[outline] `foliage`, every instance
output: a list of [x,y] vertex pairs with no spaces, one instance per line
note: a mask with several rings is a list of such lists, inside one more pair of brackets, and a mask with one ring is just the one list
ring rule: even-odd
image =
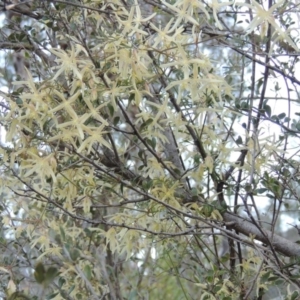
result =
[[291,236],[282,237],[288,218],[297,221],[300,201],[298,183],[300,125],[298,107],[299,80],[296,73],[299,51],[299,4],[287,1],[254,1],[122,0],[84,0],[80,1],[42,1],[2,3],[6,17],[1,30],[2,67],[1,117],[1,242],[1,299],[259,299],[283,296],[283,299],[297,299],[300,285],[298,268],[300,247]]

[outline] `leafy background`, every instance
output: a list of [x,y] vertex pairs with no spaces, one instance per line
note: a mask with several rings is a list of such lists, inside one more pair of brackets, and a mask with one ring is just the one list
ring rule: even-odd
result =
[[[104,1],[45,1],[2,3],[5,17],[0,33],[0,46],[2,50],[1,153],[1,283],[2,299],[252,299],[297,299],[299,286],[297,230],[299,203],[298,191],[299,147],[298,89],[300,81],[297,72],[299,48],[299,4],[286,1],[237,1],[233,2],[203,1]],[[294,220],[293,227],[285,220]]]

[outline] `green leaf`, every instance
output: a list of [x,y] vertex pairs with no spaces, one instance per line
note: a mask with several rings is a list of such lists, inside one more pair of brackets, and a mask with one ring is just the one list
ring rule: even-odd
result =
[[240,103],[242,104],[240,106],[242,110],[247,111],[248,111],[249,107],[249,106],[248,102],[244,101]]
[[135,98],[135,94],[133,93],[131,93],[128,100],[129,100],[129,103],[133,101]]
[[261,278],[261,282],[264,283],[268,281],[270,276],[272,273],[271,271],[266,272],[268,273],[263,274],[263,276]]
[[7,298],[4,299],[11,300],[34,300],[38,298],[34,297],[29,297],[26,295],[22,293],[17,291],[18,292],[15,292]]
[[265,112],[269,118],[271,115],[271,107],[269,105],[265,105],[264,108]]
[[88,280],[91,280],[92,276],[92,272],[91,268],[89,264],[87,264],[86,266],[85,264],[83,271],[85,275]]
[[150,180],[143,180],[142,185],[145,190],[149,190],[153,185],[153,180],[149,179]]
[[266,196],[271,199],[274,199],[274,195],[269,193],[267,193]]
[[63,241],[66,241],[66,237],[65,232],[62,226],[59,227],[60,231],[61,237]]
[[128,295],[128,300],[134,300],[139,298],[136,290],[134,289],[135,290],[131,290],[129,296]]
[[299,292],[298,291],[294,291],[290,298],[292,300],[300,299],[299,298]]
[[194,163],[195,165],[199,165],[200,163],[201,158],[200,154],[196,154],[193,158],[194,159]]
[[270,118],[276,122],[279,122],[279,119],[277,115],[274,115]]
[[75,289],[75,285],[72,285],[69,289],[67,293],[70,294],[71,294],[71,292]]
[[275,281],[275,283],[276,285],[280,285],[284,284],[284,281],[281,279],[279,279]]
[[202,209],[201,211],[204,216],[206,217],[210,217],[213,211],[213,206],[209,204],[205,204]]
[[22,106],[23,105],[23,101],[19,96],[16,100],[16,104],[19,106]]
[[114,115],[114,109],[113,105],[109,104],[108,103],[107,107],[109,111],[111,117],[112,116]]
[[238,101],[235,102],[235,107],[236,109],[240,109],[241,107],[240,102]]
[[222,263],[227,263],[225,262],[229,261],[230,257],[230,255],[231,254],[227,253],[221,257],[220,260]]
[[66,280],[62,277],[61,276],[58,280],[58,285],[61,289],[62,287],[66,282]]
[[258,188],[260,189],[256,189],[255,192],[258,194],[262,194],[266,192],[268,190],[265,188]]
[[138,155],[141,160],[144,160],[146,158],[145,155],[145,151],[143,150],[139,150]]
[[237,140],[236,138],[236,144],[238,145],[243,144],[243,140],[242,140],[241,136],[238,136]]
[[268,281],[274,281],[278,279],[278,277],[276,276],[272,276],[268,278]]
[[73,248],[69,250],[69,252],[70,256],[73,261],[77,261],[77,260],[80,256],[80,252],[77,248]]
[[55,292],[50,295],[49,296],[48,298],[47,296],[47,300],[50,299],[48,300],[55,298],[58,294],[59,296],[59,292]]
[[47,285],[51,283],[58,274],[58,269],[54,267],[49,267],[47,271],[46,270],[45,278],[45,282]]
[[142,124],[140,127],[140,131],[146,130],[149,125],[154,121],[152,120],[154,119],[150,118],[148,120],[143,123]]
[[120,118],[121,117],[117,116],[113,119],[113,123],[115,127],[119,122],[120,120]]
[[199,193],[198,190],[199,189],[193,188],[191,190],[191,195],[194,196],[198,196]]
[[51,283],[54,279],[57,276],[58,272],[57,268],[53,267],[50,267],[46,270],[44,266],[40,261],[35,267],[34,276],[36,280],[39,284],[47,285]]
[[34,275],[35,278],[38,283],[42,284],[45,280],[46,271],[43,264],[40,261],[36,266],[35,268]]
[[262,78],[260,78],[257,83],[257,90],[259,90],[262,85],[264,81],[264,79]]
[[146,142],[151,146],[153,150],[155,150],[156,144],[156,139],[154,137],[150,140],[151,139],[146,139]]
[[277,116],[279,117],[277,118],[282,119],[286,117],[286,114],[284,113],[282,113]]

